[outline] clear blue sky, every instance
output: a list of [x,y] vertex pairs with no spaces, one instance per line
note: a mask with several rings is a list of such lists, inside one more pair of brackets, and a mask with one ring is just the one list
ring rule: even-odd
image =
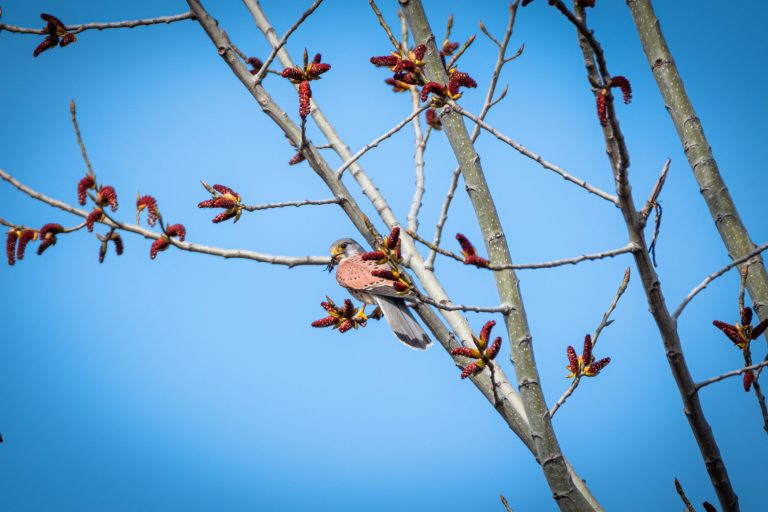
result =
[[[320,267],[281,268],[169,250],[150,262],[148,241],[125,234],[126,253],[98,265],[98,240],[85,232],[66,237],[41,258],[31,254],[13,268],[1,265],[3,337],[0,372],[0,508],[7,511],[314,510],[502,510],[497,494],[505,493],[515,511],[556,510],[536,462],[439,346],[420,354],[399,345],[382,322],[348,334],[310,328],[326,293],[340,301],[345,295]],[[230,185],[250,204],[330,197],[307,164],[287,167],[293,151],[224,64],[196,22],[80,34],[78,43],[31,58],[40,37],[0,33],[0,166],[34,188],[73,204],[84,167],[69,120],[69,100],[77,100],[81,129],[99,180],[118,189],[121,219],[132,220],[135,192],[154,194],[167,221],[185,223],[191,242],[284,254],[325,254],[330,241],[356,233],[336,206],[326,206],[246,214],[238,224],[213,225],[196,203],[207,197],[198,180]],[[608,511],[680,510],[672,479],[680,478],[693,502],[716,501],[684,415],[660,340],[633,267],[633,280],[596,352],[613,360],[600,377],[585,382],[554,419],[563,450]],[[768,101],[763,93],[768,7],[759,2],[656,1],[664,29],[730,189],[756,242],[768,240],[764,194],[768,183],[762,158]],[[728,261],[643,56],[625,3],[600,0],[590,16],[613,73],[628,76],[635,91],[633,104],[617,106],[632,156],[631,174],[637,203],[644,201],[667,156],[674,161],[663,193],[664,219],[658,247],[659,272],[669,305],[674,308],[695,284]],[[525,53],[505,69],[500,83],[509,85],[509,95],[489,116],[490,124],[599,187],[612,191],[611,176],[573,28],[543,0],[520,10],[512,47],[525,43]],[[541,261],[620,247],[627,237],[618,211],[483,135],[477,145],[517,262]],[[368,64],[369,56],[388,53],[389,44],[365,2],[327,2],[293,37],[287,47],[296,59],[305,46],[334,66],[313,88],[315,98],[354,152],[407,115],[410,101],[385,88],[386,73]],[[565,348],[595,329],[631,259],[624,257],[554,270],[519,273],[546,396],[552,403],[567,386]],[[759,510],[764,500],[766,440],[756,402],[734,378],[702,391],[702,400],[744,510]],[[680,319],[680,334],[695,379],[700,380],[741,366],[741,354],[710,324],[713,319],[736,321],[738,277],[729,273],[694,301]],[[479,110],[495,56],[495,47],[478,31],[478,20],[500,37],[508,15],[504,2],[425,2],[439,38],[449,11],[455,14],[454,38],[479,37],[460,64],[480,85],[460,100],[467,109]],[[54,13],[67,23],[122,20],[184,12],[187,5],[177,0],[120,2],[7,1],[3,5],[3,22],[38,27],[40,11]],[[412,132],[405,130],[360,161],[404,222],[412,193]],[[426,157],[427,187],[421,232],[429,237],[455,163],[442,133],[433,134]],[[490,274],[439,258],[439,272],[455,301],[493,306],[497,300]],[[263,58],[269,49],[241,3],[208,1],[208,6],[240,49]],[[79,221],[0,184],[0,217],[37,227],[49,221],[72,225]],[[447,226],[447,247],[457,249],[451,235],[459,231],[480,240],[462,188]],[[264,1],[264,9],[281,34],[308,3]],[[271,75],[265,82],[277,101],[296,118],[297,100],[290,84]],[[511,376],[506,335],[500,359]],[[391,23],[396,1],[380,2]],[[470,314],[477,329],[492,316]],[[755,358],[766,353],[760,340]]]

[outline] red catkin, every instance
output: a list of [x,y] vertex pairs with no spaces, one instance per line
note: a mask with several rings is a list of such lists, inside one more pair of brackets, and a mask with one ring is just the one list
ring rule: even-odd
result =
[[166,232],[168,236],[173,237],[178,237],[181,242],[185,241],[186,231],[185,227],[181,224],[174,224],[167,227]]
[[480,337],[479,335],[480,340],[486,343],[489,339],[493,328],[496,324],[495,320],[491,320],[486,322],[482,328],[480,332]]
[[501,342],[501,337],[497,337],[493,342],[486,352],[486,356],[491,360],[495,359],[498,354],[500,350]]
[[317,328],[321,328],[328,327],[332,326],[336,324],[336,318],[332,316],[328,316],[321,319],[312,322],[310,326]]
[[13,229],[7,233],[6,246],[6,252],[8,264],[12,267],[16,261],[15,257],[16,251],[16,246],[19,236],[18,238],[17,230]]
[[155,240],[151,246],[150,251],[150,258],[154,260],[160,251],[164,251],[169,247],[170,243],[166,238],[162,237]]
[[568,368],[573,375],[577,375],[579,368],[578,358],[575,349],[571,346],[567,346],[567,356],[569,363]]
[[19,240],[17,248],[16,259],[21,260],[24,258],[25,250],[28,243],[33,240],[36,240],[38,236],[38,231],[30,229],[24,229],[19,235]]
[[752,370],[750,370],[743,373],[743,387],[745,392],[749,392],[754,381],[754,374]]
[[95,180],[92,175],[87,175],[79,181],[77,186],[78,200],[79,205],[86,205],[86,196],[87,190],[95,188]]
[[309,81],[305,80],[299,84],[299,111],[301,119],[306,119],[310,112],[311,107],[310,103],[312,95],[312,93]]
[[624,104],[629,104],[632,99],[632,90],[631,85],[627,78],[623,76],[616,76],[611,79],[611,87],[619,87],[622,93]]

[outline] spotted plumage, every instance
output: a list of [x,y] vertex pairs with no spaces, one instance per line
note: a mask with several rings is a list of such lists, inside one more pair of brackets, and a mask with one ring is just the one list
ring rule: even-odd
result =
[[337,265],[336,278],[337,282],[351,293],[356,299],[369,304],[379,306],[397,338],[402,342],[412,348],[424,349],[431,344],[431,340],[415,319],[405,304],[403,298],[408,296],[397,292],[394,288],[391,280],[372,275],[372,271],[383,270],[391,270],[387,264],[381,264],[374,260],[365,261],[362,257],[365,251],[356,241],[347,238],[338,240],[332,244],[330,251]]

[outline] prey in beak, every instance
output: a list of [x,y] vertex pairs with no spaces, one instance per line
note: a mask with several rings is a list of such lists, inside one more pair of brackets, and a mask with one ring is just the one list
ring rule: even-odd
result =
[[330,273],[334,270],[335,266],[336,266],[343,255],[343,249],[338,246],[331,249],[331,260],[325,269]]

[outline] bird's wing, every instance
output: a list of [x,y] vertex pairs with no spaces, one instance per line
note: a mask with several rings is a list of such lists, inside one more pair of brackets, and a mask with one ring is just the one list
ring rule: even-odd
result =
[[401,298],[403,298],[404,294],[397,292],[392,285],[392,281],[379,277],[374,276],[370,273],[375,270],[391,270],[387,264],[381,265],[374,261],[365,261],[359,256],[354,256],[344,260],[338,265],[336,275],[337,282],[343,287],[354,290],[363,291],[373,295]]

